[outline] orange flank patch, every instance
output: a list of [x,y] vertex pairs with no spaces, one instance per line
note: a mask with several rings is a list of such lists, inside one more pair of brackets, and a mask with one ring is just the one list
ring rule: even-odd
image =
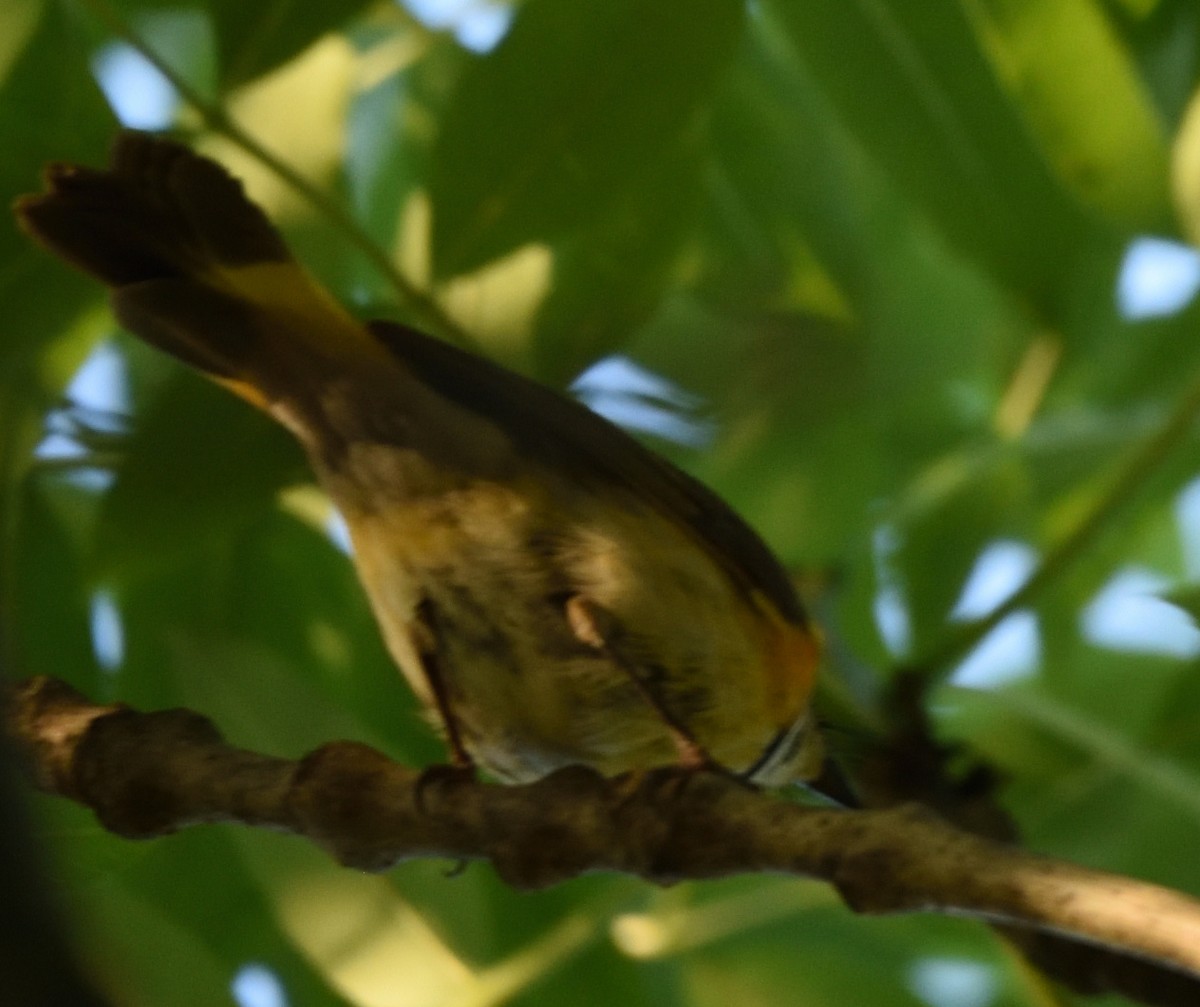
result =
[[822,649],[819,633],[812,624],[798,625],[783,618],[769,600],[756,590],[751,596],[757,609],[753,622],[761,635],[766,681],[765,696],[771,716],[780,727],[792,724],[807,705],[814,687]]

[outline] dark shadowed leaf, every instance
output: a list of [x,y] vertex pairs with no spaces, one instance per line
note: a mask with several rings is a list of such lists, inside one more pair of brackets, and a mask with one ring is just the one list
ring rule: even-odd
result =
[[[552,383],[568,380],[597,357],[620,348],[652,314],[670,284],[672,267],[678,263],[685,239],[695,223],[700,200],[702,161],[696,142],[673,145],[659,161],[621,193],[602,217],[575,231],[554,247],[553,287],[539,308],[534,334],[539,376]],[[604,290],[604,298],[595,298],[595,290]]]
[[300,0],[268,0],[258,3],[247,3],[242,0],[211,0],[210,9],[216,39],[220,81],[224,89],[236,87],[264,74],[284,63],[325,34],[343,24],[369,5],[369,0],[326,0],[320,3],[307,3]]
[[554,0],[533,0],[522,5],[508,36],[495,51],[469,65],[441,123],[433,157],[431,187],[434,210],[433,255],[436,274],[448,276],[470,270],[526,242],[553,237],[605,211],[615,194],[657,162],[661,150],[672,144],[706,96],[737,43],[743,7],[734,0],[668,0],[650,5],[632,0],[583,0],[565,5]]
[[235,399],[190,374],[179,371],[149,408],[129,439],[115,483],[103,502],[97,536],[97,565],[105,573],[156,566],[195,549],[215,535],[224,534],[272,504],[273,493],[305,472],[299,450],[286,434]]
[[1196,625],[1200,628],[1200,585],[1192,583],[1179,586],[1163,594],[1163,599],[1173,605],[1187,613]]

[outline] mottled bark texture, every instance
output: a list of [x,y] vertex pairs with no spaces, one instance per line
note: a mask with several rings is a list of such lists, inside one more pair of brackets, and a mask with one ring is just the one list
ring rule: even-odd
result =
[[202,823],[234,822],[304,835],[348,867],[379,872],[414,856],[487,861],[513,886],[535,889],[593,870],[623,872],[660,884],[749,872],[771,872],[823,879],[836,887],[849,907],[859,913],[940,912],[1071,938],[1093,954],[1099,948],[1112,970],[1132,964],[1144,989],[1125,991],[1153,1003],[1200,1003],[1200,902],[1168,889],[1034,854],[962,831],[914,803],[875,811],[812,808],[780,800],[718,773],[661,770],[607,780],[585,768],[565,769],[527,786],[493,786],[446,766],[422,771],[397,765],[364,744],[334,741],[293,762],[231,747],[207,718],[183,708],[145,714],[121,705],[98,706],[58,680],[37,678],[11,689],[6,719],[40,788],[85,804],[115,834],[144,839]]

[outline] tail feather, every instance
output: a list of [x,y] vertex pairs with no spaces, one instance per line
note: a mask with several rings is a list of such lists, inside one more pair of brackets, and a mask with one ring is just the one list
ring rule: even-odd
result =
[[263,336],[248,305],[239,298],[185,279],[171,277],[158,280],[145,281],[114,288],[111,297],[113,312],[123,327],[154,347],[165,351],[216,380],[228,384],[238,394],[262,408],[268,408],[272,397],[267,390],[268,380],[261,375],[261,353],[257,352]]
[[262,211],[245,196],[241,185],[219,166],[177,143],[134,132],[119,135],[107,171],[67,164],[52,164],[45,173],[47,193],[22,198],[17,205],[18,218],[27,231],[38,241],[76,266],[115,287],[156,279],[196,277],[217,266],[234,267],[265,262],[293,261],[281,238]]
[[134,334],[218,380],[263,409],[296,391],[297,372],[321,373],[321,360],[374,347],[370,337],[297,263],[264,212],[247,198],[240,183],[217,164],[172,141],[129,131],[119,134],[106,170],[59,163],[46,169],[46,192],[21,198],[14,209],[24,231],[49,250],[110,286],[116,316]]

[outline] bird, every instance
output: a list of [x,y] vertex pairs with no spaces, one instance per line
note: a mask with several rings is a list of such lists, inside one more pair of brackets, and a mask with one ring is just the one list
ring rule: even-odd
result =
[[446,741],[452,765],[508,783],[530,782],[565,766],[584,765],[611,776],[664,766],[717,767],[754,785],[774,787],[813,779],[822,767],[823,742],[811,701],[822,651],[820,631],[803,608],[788,574],[763,540],[717,494],[578,401],[477,355],[397,322],[359,320],[298,262],[271,221],[227,169],[179,141],[126,129],[118,134],[105,168],[59,162],[44,168],[43,191],[21,197],[13,207],[19,225],[37,244],[107,286],[115,319],[130,333],[205,375],[286,427],[303,446],[317,479],[347,523],[354,563],[389,653]]

